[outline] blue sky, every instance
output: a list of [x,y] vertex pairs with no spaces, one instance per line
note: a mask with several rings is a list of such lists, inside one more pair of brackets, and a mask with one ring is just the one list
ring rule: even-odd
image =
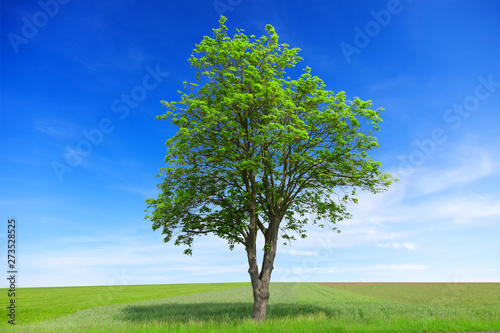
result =
[[303,60],[291,74],[297,76],[306,65],[334,91],[344,90],[350,99],[372,100],[375,108],[384,107],[378,149],[371,155],[400,180],[390,191],[375,196],[361,192],[359,205],[350,207],[353,218],[338,225],[340,234],[310,227],[308,239],[296,241],[292,247],[281,247],[276,260],[272,281],[444,281],[500,281],[500,222],[500,108],[500,4],[495,1],[265,1],[234,0],[200,1],[82,1],[52,0],[30,1],[2,0],[1,17],[0,211],[3,225],[0,229],[1,249],[6,252],[7,218],[17,218],[19,287],[249,281],[245,252],[241,246],[230,252],[224,240],[211,237],[196,238],[193,257],[182,255],[183,248],[163,243],[160,230],[153,233],[150,222],[144,220],[145,199],[156,196],[157,174],[167,152],[164,143],[177,131],[173,125],[153,119],[166,111],[159,101],[176,101],[183,82],[196,80],[187,60],[196,44],[218,27],[219,14],[226,15],[230,37],[240,28],[249,35],[264,36],[266,23],[274,26],[282,42],[301,49]]

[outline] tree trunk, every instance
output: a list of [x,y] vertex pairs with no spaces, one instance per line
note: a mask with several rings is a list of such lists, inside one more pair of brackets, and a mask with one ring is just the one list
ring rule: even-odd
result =
[[258,280],[258,284],[256,286],[252,285],[253,289],[254,302],[252,318],[253,319],[260,322],[264,322],[266,317],[269,298],[269,280],[266,284],[263,280]]
[[270,295],[269,290],[270,280],[276,253],[276,241],[270,243],[269,248],[265,250],[260,275],[259,273],[255,255],[255,245],[247,248],[247,254],[250,267],[248,271],[250,275],[253,290],[254,302],[252,318],[253,319],[260,322],[264,322],[266,317],[268,303]]
[[248,235],[245,241],[245,245],[249,267],[248,271],[250,276],[253,290],[254,303],[252,319],[264,323],[266,316],[269,297],[269,287],[272,269],[277,250],[277,243],[279,224],[283,216],[273,219],[264,233],[265,243],[264,254],[260,273],[258,268],[256,255],[257,253],[256,244],[258,227],[256,221],[256,193],[253,189],[255,188],[254,176],[252,171],[250,171],[250,179],[252,183],[251,201],[249,206],[250,216],[250,222],[248,226]]

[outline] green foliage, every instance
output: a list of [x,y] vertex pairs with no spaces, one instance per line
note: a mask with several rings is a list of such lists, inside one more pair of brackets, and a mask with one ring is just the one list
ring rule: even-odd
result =
[[[245,244],[249,234],[251,211],[255,207],[258,229],[264,234],[278,225],[282,239],[288,242],[295,239],[294,234],[305,236],[305,225],[309,222],[316,224],[322,219],[335,223],[349,217],[345,204],[357,202],[355,188],[377,193],[387,188],[395,180],[382,170],[382,165],[368,156],[367,151],[378,147],[377,138],[372,134],[379,129],[381,107],[372,111],[372,101],[363,101],[357,97],[348,102],[343,91],[335,93],[326,89],[323,80],[311,75],[311,68],[305,66],[303,75],[296,79],[285,78],[286,70],[293,67],[303,59],[297,55],[300,50],[278,42],[278,36],[271,24],[265,27],[267,34],[257,39],[253,36],[248,37],[240,31],[231,38],[227,36],[226,18],[222,16],[213,37],[205,36],[188,60],[197,71],[195,80],[208,82],[201,86],[185,83],[186,92],[175,102],[161,101],[170,110],[156,119],[169,120],[180,130],[165,143],[169,151],[164,161],[170,166],[161,169],[158,198],[145,200],[151,212],[144,218],[150,219],[154,230],[161,228],[166,243],[176,234],[175,244],[188,246],[184,253],[190,254],[194,236],[212,233],[227,240],[231,250],[236,243]],[[306,213],[314,214],[315,218],[311,220],[294,218],[294,212],[304,217]]]

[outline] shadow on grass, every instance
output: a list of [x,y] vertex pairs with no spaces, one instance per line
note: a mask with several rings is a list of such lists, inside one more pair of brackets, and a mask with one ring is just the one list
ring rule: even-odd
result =
[[[128,321],[136,323],[164,322],[168,322],[172,323],[179,322],[185,323],[189,321],[199,322],[214,321],[236,322],[251,318],[253,306],[253,303],[194,303],[190,304],[169,304],[147,305],[131,305],[124,308],[115,318],[122,321]],[[331,309],[309,304],[270,304],[267,313],[267,318],[281,318],[312,315],[317,315],[321,313],[329,317],[342,315],[344,311],[337,309]]]

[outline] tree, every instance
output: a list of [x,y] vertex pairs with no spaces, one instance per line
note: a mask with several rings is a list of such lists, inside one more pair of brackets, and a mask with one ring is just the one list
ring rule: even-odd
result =
[[[285,243],[295,240],[294,233],[305,239],[308,218],[301,219],[307,213],[315,213],[311,223],[324,228],[323,218],[335,223],[350,216],[346,209],[346,203],[357,202],[355,190],[360,189],[376,193],[383,191],[396,179],[381,170],[381,163],[372,160],[366,152],[379,146],[372,133],[379,130],[381,108],[372,111],[372,102],[358,99],[348,102],[343,91],[336,94],[325,89],[324,81],[310,75],[311,68],[307,67],[298,79],[285,78],[285,69],[294,67],[302,58],[296,55],[300,50],[278,42],[278,36],[271,25],[266,25],[267,35],[257,39],[253,35],[248,38],[239,28],[231,40],[227,35],[226,18],[222,15],[213,38],[205,36],[189,59],[191,66],[201,70],[195,74],[197,82],[203,76],[206,83],[202,85],[184,82],[184,88],[190,90],[176,102],[161,101],[170,110],[156,119],[169,120],[180,129],[166,144],[168,151],[165,162],[171,166],[161,168],[158,198],[145,200],[151,213],[144,218],[152,221],[153,231],[162,228],[166,243],[176,234],[175,244],[188,246],[183,253],[191,255],[194,236],[212,234],[227,240],[231,251],[237,243],[243,245],[246,251],[254,299],[252,319],[265,321],[269,294],[269,285],[280,236]],[[257,235],[263,235],[265,243],[260,273],[257,261]]]

